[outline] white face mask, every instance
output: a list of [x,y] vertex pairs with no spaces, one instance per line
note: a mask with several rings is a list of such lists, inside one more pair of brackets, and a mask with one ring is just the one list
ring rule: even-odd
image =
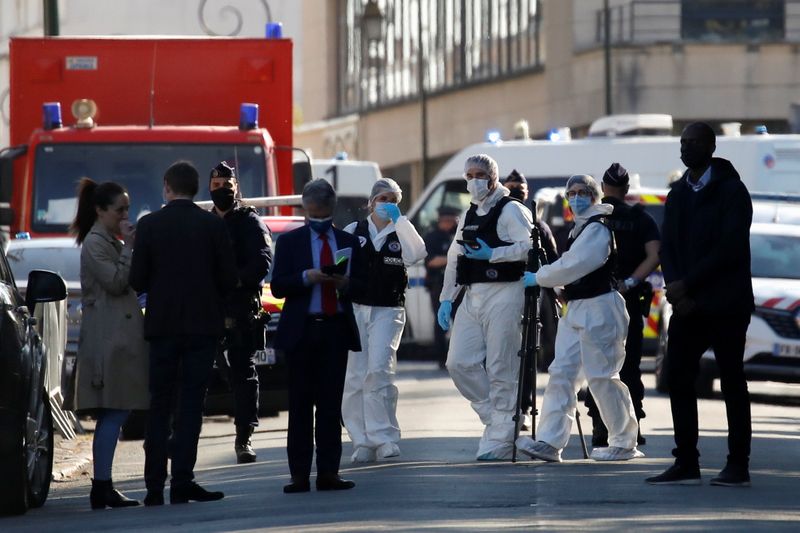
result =
[[467,189],[470,193],[474,201],[478,202],[483,200],[489,193],[489,180],[481,179],[472,179],[467,181]]

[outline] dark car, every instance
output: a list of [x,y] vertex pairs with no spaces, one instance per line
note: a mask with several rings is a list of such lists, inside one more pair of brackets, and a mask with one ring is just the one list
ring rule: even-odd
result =
[[0,249],[0,514],[22,514],[29,508],[43,505],[49,493],[53,461],[53,421],[46,382],[47,370],[47,351],[40,335],[38,321],[34,316],[36,303],[60,301],[67,297],[66,285],[61,277],[54,272],[35,270],[29,273],[25,298],[18,290],[4,252]]
[[[267,277],[261,298],[264,311],[270,313],[271,319],[267,325],[267,344],[265,350],[256,353],[256,362],[259,379],[259,415],[270,416],[288,408],[287,370],[284,353],[274,350],[272,343],[284,300],[273,297],[270,288],[270,273]],[[225,361],[218,358],[210,381],[205,410],[206,415],[233,413],[233,396],[229,383]],[[282,233],[296,229],[304,224],[304,218],[297,216],[267,216],[262,219],[271,230],[273,244]]]

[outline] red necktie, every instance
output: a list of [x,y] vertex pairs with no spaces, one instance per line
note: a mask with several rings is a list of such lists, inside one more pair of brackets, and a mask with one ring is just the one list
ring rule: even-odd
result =
[[[322,283],[321,290],[321,303],[323,314],[328,315],[334,315],[337,311],[336,290],[333,283]],[[320,266],[323,267],[329,265],[333,265],[333,256],[331,248],[328,242],[328,236],[325,234],[319,234],[319,238],[323,241],[320,256]]]

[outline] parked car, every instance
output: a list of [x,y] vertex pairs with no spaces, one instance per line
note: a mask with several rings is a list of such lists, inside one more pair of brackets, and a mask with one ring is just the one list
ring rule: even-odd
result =
[[[271,271],[262,290],[261,300],[264,311],[271,314],[271,319],[267,326],[267,342],[266,349],[256,353],[256,363],[259,380],[259,414],[263,416],[276,415],[279,411],[288,409],[288,376],[285,355],[271,347],[284,300],[273,297],[270,286]],[[233,414],[233,396],[224,364],[216,363],[209,385],[205,410],[205,414]],[[277,238],[283,233],[296,229],[304,224],[304,218],[299,216],[267,216],[262,219],[272,232],[273,250]]]
[[[46,382],[47,370],[47,352],[39,332],[39,325],[34,317],[36,304],[64,300],[67,295],[65,283],[59,275],[53,272],[38,270],[31,271],[27,278],[27,290],[24,298],[16,284],[4,252],[0,248],[0,514],[22,514],[29,508],[43,505],[49,493],[53,461],[53,421]],[[45,321],[51,315],[44,313]]]
[[[754,223],[751,227],[751,265],[756,309],[752,315],[747,334],[744,357],[747,380],[766,380],[800,384],[800,224]],[[699,397],[710,397],[713,391],[713,382],[719,375],[712,351],[707,351],[701,359],[699,376],[696,386]],[[668,392],[665,372],[668,323],[672,312],[668,303],[663,316],[665,320],[655,367],[656,389],[661,392]]]

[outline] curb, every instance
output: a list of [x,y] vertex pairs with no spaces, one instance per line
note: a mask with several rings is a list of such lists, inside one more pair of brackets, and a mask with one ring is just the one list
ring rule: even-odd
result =
[[76,438],[67,440],[57,435],[55,436],[54,449],[54,456],[52,476],[52,480],[56,482],[61,482],[70,481],[72,477],[77,476],[85,467],[91,463],[92,451],[92,434],[87,435],[78,435]]

